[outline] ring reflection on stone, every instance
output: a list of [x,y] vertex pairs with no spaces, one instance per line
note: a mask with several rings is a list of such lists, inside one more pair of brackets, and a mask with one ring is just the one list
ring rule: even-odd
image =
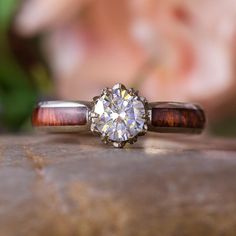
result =
[[133,144],[137,141],[137,137],[145,135],[147,131],[171,133],[201,133],[205,125],[205,115],[203,110],[198,105],[186,103],[164,102],[148,103],[146,99],[138,94],[134,89],[127,89],[123,84],[117,84],[111,88],[107,88],[103,90],[100,96],[94,97],[92,102],[83,102],[79,101],[75,102],[55,101],[41,102],[34,110],[32,116],[32,123],[34,127],[54,132],[73,131],[78,131],[87,130],[99,135],[104,143],[112,143],[114,147],[122,147],[127,143]]

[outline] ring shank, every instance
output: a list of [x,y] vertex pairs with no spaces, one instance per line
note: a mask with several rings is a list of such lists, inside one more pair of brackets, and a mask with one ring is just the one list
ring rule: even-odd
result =
[[[42,130],[46,130],[50,132],[76,132],[85,130],[89,130],[89,112],[92,107],[92,103],[79,101],[75,102],[53,101],[48,102],[41,102],[34,110],[32,116],[32,125]],[[197,105],[186,103],[164,102],[158,102],[149,104],[150,121],[148,123],[148,131],[170,133],[201,133],[205,125],[205,120],[206,122],[204,111]]]
[[88,114],[91,107],[91,104],[87,102],[82,102],[80,101],[76,102],[54,101],[49,101],[47,102],[43,102],[39,103],[37,107],[34,110],[32,114],[32,125],[40,130],[44,130],[52,132],[75,132],[84,130],[88,130]]
[[201,133],[204,128],[206,120],[205,115],[203,110],[200,106],[193,104],[187,103],[165,102],[159,102],[155,103],[150,103],[151,115],[151,121],[149,125],[149,131],[168,133]]

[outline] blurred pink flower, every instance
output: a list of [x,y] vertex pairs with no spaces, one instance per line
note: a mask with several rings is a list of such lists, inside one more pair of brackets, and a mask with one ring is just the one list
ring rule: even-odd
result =
[[157,1],[151,0],[102,0],[98,1],[90,0],[27,0],[16,18],[16,30],[24,35],[44,34],[43,48],[50,64],[56,81],[56,90],[59,96],[66,99],[89,99],[98,93],[98,89],[119,82],[138,88],[149,100],[170,100],[195,101],[202,102],[211,111],[215,112],[219,106],[224,105],[235,93],[236,88],[234,67],[235,57],[236,15],[236,0],[161,0]]

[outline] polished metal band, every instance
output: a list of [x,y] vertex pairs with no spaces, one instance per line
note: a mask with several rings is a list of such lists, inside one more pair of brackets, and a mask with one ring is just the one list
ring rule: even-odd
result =
[[[42,102],[34,109],[32,117],[32,123],[34,127],[51,132],[76,132],[90,130],[90,113],[93,103],[91,102],[78,101],[74,102],[60,101],[51,101],[49,102]],[[149,103],[148,110],[148,131],[171,133],[201,133],[205,125],[205,116],[203,110],[198,105],[187,103],[165,102],[158,102],[154,103]]]

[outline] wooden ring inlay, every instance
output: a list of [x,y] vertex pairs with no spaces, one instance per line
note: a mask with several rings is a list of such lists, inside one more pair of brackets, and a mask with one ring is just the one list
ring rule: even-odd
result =
[[85,107],[42,107],[38,106],[33,112],[32,117],[32,122],[33,126],[37,127],[42,126],[77,126],[86,125],[87,121],[87,115],[88,109]]
[[162,130],[168,132],[168,129],[171,133],[171,129],[179,130],[184,129],[196,129],[201,130],[204,128],[206,120],[205,117],[204,111],[198,105],[183,103],[174,103],[163,102],[159,103],[155,103],[151,104],[152,108],[152,114],[151,125],[154,127],[163,128],[167,128],[167,129]]

